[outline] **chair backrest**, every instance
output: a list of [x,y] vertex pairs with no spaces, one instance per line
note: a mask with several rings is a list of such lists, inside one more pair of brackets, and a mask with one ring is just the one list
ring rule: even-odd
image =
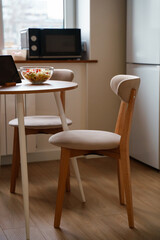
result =
[[131,89],[135,89],[137,91],[139,87],[140,82],[140,78],[138,76],[128,75],[115,75],[111,80],[110,84],[111,88],[115,94],[119,96],[123,101],[128,102],[129,102],[130,97]]
[[138,76],[128,75],[117,75],[111,79],[110,85],[113,92],[121,98],[121,103],[117,120],[115,129],[115,133],[121,135],[121,142],[120,146],[123,146],[124,148],[129,147],[129,140],[131,125],[134,106],[136,95],[137,92],[140,84],[140,79]]
[[52,74],[51,80],[55,80],[68,81],[72,81],[74,77],[74,74],[72,70],[66,69],[54,69],[53,76]]

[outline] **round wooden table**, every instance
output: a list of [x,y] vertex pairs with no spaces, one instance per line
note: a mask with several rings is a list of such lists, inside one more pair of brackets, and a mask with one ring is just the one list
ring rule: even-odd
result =
[[19,83],[13,86],[1,86],[0,89],[0,94],[27,94],[36,93],[53,92],[64,91],[73,89],[78,87],[78,84],[74,82],[61,81],[49,80],[45,82],[42,84],[32,84],[28,81],[22,80],[22,83]]
[[60,92],[62,91],[66,91],[74,89],[78,87],[78,84],[74,82],[58,81],[53,80],[49,80],[41,84],[35,85],[37,84],[32,84],[28,81],[22,80],[22,83],[19,83],[14,86],[1,86],[0,89],[0,95],[3,94],[15,94],[16,96],[17,111],[18,123],[19,132],[20,146],[21,171],[22,179],[22,189],[23,193],[24,209],[25,218],[26,230],[26,239],[30,239],[29,220],[29,204],[28,177],[27,162],[26,141],[25,135],[24,120],[24,109],[23,94],[40,93],[42,93],[53,92],[55,96],[56,102],[59,112],[60,117],[62,122],[63,130],[68,130],[68,125],[67,125],[65,116],[60,96]]

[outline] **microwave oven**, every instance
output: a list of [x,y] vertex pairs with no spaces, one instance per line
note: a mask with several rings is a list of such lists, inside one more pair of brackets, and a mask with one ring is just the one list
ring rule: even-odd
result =
[[27,50],[27,58],[30,59],[72,59],[81,58],[81,30],[76,28],[69,29],[69,28],[65,29],[39,28],[30,28],[22,30],[21,31],[21,48]]

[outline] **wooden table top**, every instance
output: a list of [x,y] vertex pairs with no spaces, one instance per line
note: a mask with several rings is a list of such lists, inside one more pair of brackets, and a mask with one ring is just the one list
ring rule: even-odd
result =
[[19,83],[14,86],[0,86],[0,94],[25,94],[30,93],[28,94],[35,93],[53,92],[64,91],[74,89],[78,87],[78,84],[74,82],[58,81],[53,80],[49,80],[45,82],[42,84],[32,84],[28,81],[24,80],[22,80],[22,83]]

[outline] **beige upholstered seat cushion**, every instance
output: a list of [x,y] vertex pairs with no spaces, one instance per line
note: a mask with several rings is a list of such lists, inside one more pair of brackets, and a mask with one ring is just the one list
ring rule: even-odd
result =
[[[44,115],[46,116],[40,115],[38,116],[26,116],[24,119],[24,124],[27,129],[27,127],[30,128],[37,129],[42,128],[40,129],[51,128],[61,128],[62,126],[60,117],[58,116]],[[8,123],[10,124],[8,125],[15,126],[13,127],[18,126],[18,120],[17,118],[12,120]],[[67,118],[67,124],[70,125],[72,124],[72,122],[71,120]]]
[[121,136],[117,134],[110,132],[105,131],[87,130],[67,130],[69,131],[64,131],[56,134],[50,137],[49,140],[50,143],[60,147],[71,148],[69,149],[86,150],[98,150],[113,149],[118,147],[120,143]]

